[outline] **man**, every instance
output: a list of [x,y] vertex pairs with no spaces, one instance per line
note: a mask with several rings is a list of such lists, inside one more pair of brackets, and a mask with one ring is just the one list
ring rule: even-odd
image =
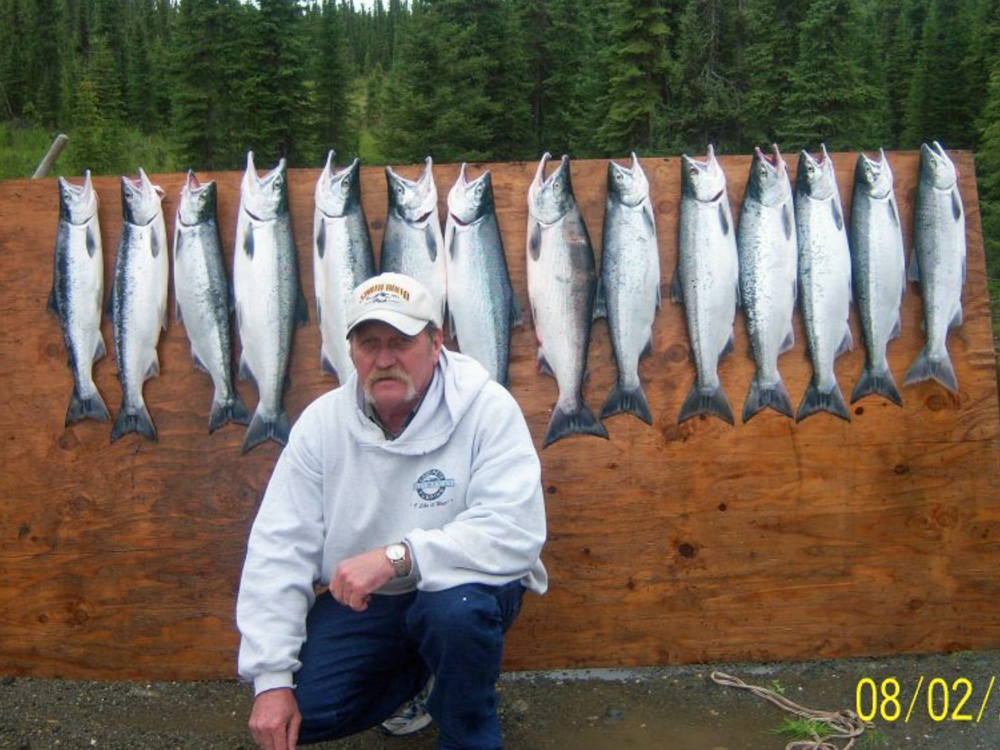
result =
[[[239,659],[240,676],[254,682],[256,697],[249,724],[255,740],[266,750],[289,750],[298,744],[341,737],[376,726],[397,714],[385,727],[402,733],[429,722],[407,702],[430,683],[428,711],[438,723],[441,750],[496,750],[501,746],[495,687],[499,674],[503,635],[519,611],[524,589],[544,594],[548,577],[538,557],[546,535],[538,456],[516,401],[472,359],[444,350],[438,308],[423,285],[404,275],[385,273],[354,289],[348,313],[348,337],[356,372],[341,387],[317,399],[300,416],[277,463],[250,536],[236,616],[242,637]],[[316,597],[317,585],[328,589]]]

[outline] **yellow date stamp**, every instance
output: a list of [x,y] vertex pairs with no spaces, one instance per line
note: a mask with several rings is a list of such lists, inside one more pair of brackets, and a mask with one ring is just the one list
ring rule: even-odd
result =
[[[985,714],[998,684],[996,677],[991,677],[987,685],[981,683],[977,685],[965,676],[952,679],[940,677],[927,678],[921,674],[916,684],[901,684],[897,678],[890,677],[879,680],[869,677],[860,678],[856,686],[856,713],[861,720],[870,721],[879,718],[887,722],[910,721],[916,711],[918,716],[924,714],[934,722],[980,722],[985,718],[992,721],[992,715]],[[996,700],[1000,705],[1000,695]]]

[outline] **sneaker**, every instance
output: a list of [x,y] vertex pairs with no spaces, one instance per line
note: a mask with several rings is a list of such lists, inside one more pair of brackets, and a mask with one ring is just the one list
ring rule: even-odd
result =
[[421,690],[413,697],[402,704],[389,718],[382,722],[381,728],[384,733],[394,736],[404,736],[419,732],[434,721],[428,711],[427,704],[434,682],[433,674]]

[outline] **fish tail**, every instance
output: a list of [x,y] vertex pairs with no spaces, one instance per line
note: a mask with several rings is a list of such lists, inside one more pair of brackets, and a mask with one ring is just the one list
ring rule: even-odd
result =
[[653,422],[651,411],[641,384],[637,385],[633,388],[627,388],[622,386],[617,379],[601,410],[600,419],[623,413],[631,413],[648,424]]
[[139,433],[154,442],[159,442],[156,431],[146,406],[142,405],[138,411],[130,411],[124,402],[115,422],[111,435],[111,443],[114,443],[123,436],[130,433]]
[[720,384],[710,391],[705,391],[696,384],[691,389],[682,406],[678,419],[678,423],[682,423],[687,420],[702,414],[709,415],[714,415],[733,425],[735,420],[727,398]]
[[780,376],[776,383],[762,384],[756,373],[752,380],[743,411],[742,420],[745,423],[756,414],[768,407],[785,416],[790,418],[794,417],[793,407],[788,393]]
[[928,356],[926,345],[909,369],[904,379],[904,387],[926,380],[934,379],[954,394],[958,392],[957,378],[950,358],[946,351],[942,359],[932,359]]
[[246,432],[243,442],[241,451],[244,455],[258,445],[270,439],[282,445],[286,445],[289,437],[290,427],[287,413],[283,411],[275,418],[264,417],[258,411],[254,415]]
[[902,397],[895,383],[890,370],[886,367],[878,370],[867,361],[851,396],[852,404],[864,397],[873,394],[881,395],[894,403],[898,406],[902,406]]
[[230,398],[223,401],[213,401],[209,424],[209,434],[225,425],[231,423],[246,425],[250,424],[251,414],[237,393]]
[[828,393],[820,392],[814,377],[811,381],[796,414],[795,421],[799,422],[812,415],[822,411],[830,413],[850,423],[851,420],[839,386],[835,383]]
[[592,435],[608,439],[608,433],[603,425],[581,399],[578,404],[566,406],[557,403],[544,440],[543,448],[548,446],[557,441],[572,434],[579,434]]
[[65,426],[89,418],[108,423],[110,416],[108,410],[100,394],[95,390],[91,396],[84,398],[80,395],[78,388],[74,385],[65,420]]

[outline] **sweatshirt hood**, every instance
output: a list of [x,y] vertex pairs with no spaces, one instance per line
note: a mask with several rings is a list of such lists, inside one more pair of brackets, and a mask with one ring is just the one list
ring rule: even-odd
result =
[[422,455],[438,449],[448,441],[458,424],[490,379],[487,371],[475,359],[443,348],[430,385],[415,415],[399,437],[394,440],[386,439],[381,427],[368,418],[363,406],[363,396],[355,372],[343,389],[346,396],[354,400],[353,418],[349,422],[349,430],[365,450],[380,450],[399,455]]

